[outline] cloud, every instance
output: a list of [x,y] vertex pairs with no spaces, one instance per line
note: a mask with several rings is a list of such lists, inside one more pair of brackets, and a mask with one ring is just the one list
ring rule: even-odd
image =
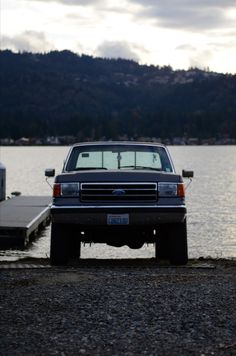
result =
[[195,47],[189,44],[183,44],[178,46],[177,45],[176,50],[187,51],[191,51],[195,50]]
[[209,65],[210,61],[211,60],[213,56],[214,50],[209,44],[204,48],[198,48],[186,43],[176,47],[176,50],[184,52],[186,57],[188,57],[189,67],[196,68],[205,69],[210,66]]
[[[47,3],[50,2],[58,3],[66,5],[81,6],[85,6],[96,5],[100,3],[104,3],[104,0],[32,0],[34,1]],[[31,2],[33,1],[31,0],[25,0]]]
[[136,45],[123,41],[104,41],[103,43],[98,46],[95,52],[96,55],[104,58],[115,58],[130,59],[134,60],[138,62],[140,58],[138,54],[136,53],[142,48],[136,46]]
[[211,50],[210,50],[204,49],[206,50],[201,50],[197,51],[189,57],[189,66],[195,68],[206,69],[208,66],[209,68],[210,61],[212,57],[213,54]]
[[42,32],[30,31],[26,31],[21,34],[14,37],[4,36],[2,36],[2,46],[1,44],[2,49],[10,49],[14,51],[38,52],[46,52],[51,50],[55,48],[54,47],[53,45],[47,41],[45,34]]
[[173,28],[190,29],[188,30],[212,29],[227,25],[235,27],[235,20],[231,19],[227,16],[227,11],[234,9],[236,10],[235,0],[158,0],[160,1],[152,0],[128,0],[134,4],[138,4],[142,6],[138,14],[138,19],[140,16],[143,18],[155,20],[157,24],[163,27]]
[[236,30],[232,31],[222,32],[220,34],[216,34],[216,37],[220,36],[219,35],[223,37],[229,37],[227,38],[233,37],[231,38],[236,38]]
[[219,7],[223,8],[228,7],[234,7],[235,5],[235,0],[197,0],[199,1],[193,0],[142,0],[128,0],[131,2],[143,5],[150,6],[154,6],[158,5],[162,6],[166,4],[168,6],[173,5],[174,9],[177,6],[181,7],[202,8],[205,6],[210,7],[208,6],[215,7]]

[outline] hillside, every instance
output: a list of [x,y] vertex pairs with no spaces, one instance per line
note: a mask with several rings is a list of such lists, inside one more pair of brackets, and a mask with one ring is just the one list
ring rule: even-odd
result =
[[121,135],[125,135],[129,137],[144,136],[164,138],[183,137],[198,137],[202,139],[212,137],[223,137],[236,138],[236,75],[223,74],[200,70],[196,68],[175,71],[169,66],[164,67],[141,65],[131,60],[94,58],[86,55],[77,55],[69,51],[56,51],[44,54],[16,53],[8,51],[0,51],[0,76],[1,88],[0,111],[0,138],[8,137],[17,138],[24,136],[31,137],[44,137],[50,135],[72,135],[80,139],[87,137],[94,139],[98,139],[104,136],[108,138],[116,138]]

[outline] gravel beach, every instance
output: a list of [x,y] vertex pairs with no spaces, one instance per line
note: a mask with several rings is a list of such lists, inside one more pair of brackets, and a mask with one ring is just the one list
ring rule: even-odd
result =
[[151,260],[86,260],[64,267],[51,267],[44,261],[0,264],[0,309],[1,313],[0,324],[0,352],[2,356],[11,355],[125,355],[236,355],[236,261],[201,260],[189,262],[186,267],[174,267],[163,264],[156,264]]

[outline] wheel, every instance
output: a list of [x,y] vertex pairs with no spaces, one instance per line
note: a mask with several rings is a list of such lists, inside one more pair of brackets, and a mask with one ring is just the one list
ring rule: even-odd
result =
[[155,244],[155,259],[168,259],[172,265],[183,265],[187,264],[188,260],[187,235],[187,228],[186,219],[181,223],[166,224],[160,225],[157,229],[157,241]]
[[169,254],[170,263],[174,265],[183,265],[187,264],[188,260],[188,256],[187,235],[187,227],[186,220],[185,218],[184,222],[180,223],[171,224],[171,231],[169,236],[170,242],[170,256]]
[[78,238],[78,237],[75,233],[74,229],[73,229],[70,236],[69,241],[69,257],[73,259],[80,258],[81,252],[81,242]]
[[69,247],[67,237],[68,231],[67,233],[66,225],[62,224],[52,223],[51,226],[51,234],[50,255],[50,261],[52,265],[64,265],[68,263],[69,255]]
[[158,259],[169,259],[170,250],[169,245],[170,244],[169,239],[169,225],[163,225],[165,224],[161,225],[157,228],[157,241],[155,244],[155,258]]

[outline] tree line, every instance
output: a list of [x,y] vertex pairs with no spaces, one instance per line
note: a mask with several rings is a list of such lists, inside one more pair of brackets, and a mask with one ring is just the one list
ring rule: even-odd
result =
[[133,138],[143,136],[164,138],[183,137],[197,137],[202,139],[212,137],[225,137],[236,138],[236,75],[217,73],[191,68],[187,71],[181,70],[175,71],[169,66],[140,65],[132,60],[100,58],[84,55],[78,55],[69,51],[54,51],[47,53],[16,53],[6,50],[0,52],[0,80],[1,84],[0,117],[0,138],[9,137],[16,139],[23,136],[28,137],[39,137],[67,135],[72,135],[81,139],[88,137],[96,139],[103,137],[115,139],[120,136],[125,135]]

